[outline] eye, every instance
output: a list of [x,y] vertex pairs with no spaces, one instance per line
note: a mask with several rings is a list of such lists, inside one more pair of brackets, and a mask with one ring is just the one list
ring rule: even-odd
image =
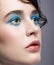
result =
[[31,16],[32,23],[33,21],[35,25],[39,25],[41,28],[41,25],[45,22],[43,21],[42,20],[38,13],[37,13]]
[[20,16],[16,14],[12,15],[9,21],[7,22],[12,25],[17,26],[21,23],[22,20]]

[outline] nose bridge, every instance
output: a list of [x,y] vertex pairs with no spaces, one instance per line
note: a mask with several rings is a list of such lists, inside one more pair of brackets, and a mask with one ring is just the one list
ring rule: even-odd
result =
[[28,17],[25,21],[25,26],[26,34],[29,35],[33,35],[38,33],[38,26],[35,26],[35,25]]
[[25,21],[25,25],[26,29],[30,29],[30,30],[34,28],[34,25],[32,21],[31,23],[31,21],[28,17]]

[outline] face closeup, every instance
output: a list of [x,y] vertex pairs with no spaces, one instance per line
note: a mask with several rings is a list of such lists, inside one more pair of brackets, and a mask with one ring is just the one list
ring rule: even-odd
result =
[[9,63],[10,62],[17,63],[22,63],[29,64],[38,63],[40,61],[41,55],[41,30],[39,24],[39,20],[38,22],[39,18],[40,18],[38,13],[35,7],[31,4],[24,3],[19,0],[7,0],[3,1],[5,0],[0,0],[1,5],[0,16],[0,49],[2,58],[4,58],[6,63],[7,59]]

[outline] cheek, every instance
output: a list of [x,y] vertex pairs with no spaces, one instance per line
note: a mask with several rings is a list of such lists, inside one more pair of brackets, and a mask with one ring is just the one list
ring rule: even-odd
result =
[[38,37],[41,43],[42,43],[42,32],[40,28],[39,31]]
[[[8,43],[6,44],[10,43],[8,44],[12,43],[11,44],[19,41],[20,42],[22,38],[23,41],[23,35],[22,37],[23,34],[20,28],[18,29],[15,28],[11,26],[6,26],[8,25],[4,26],[6,25],[2,26],[1,27],[0,32],[1,30],[0,35],[1,39],[3,43]],[[19,40],[18,41],[18,39],[19,39]]]

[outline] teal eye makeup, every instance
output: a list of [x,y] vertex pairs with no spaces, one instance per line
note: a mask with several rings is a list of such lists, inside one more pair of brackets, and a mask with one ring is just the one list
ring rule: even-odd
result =
[[[9,24],[15,26],[19,26],[22,21],[24,21],[23,17],[22,19],[21,16],[18,14],[12,13],[14,14],[11,14],[8,21],[7,20],[7,24]],[[31,15],[31,17],[30,18],[32,22],[36,25],[40,26],[40,29],[44,24],[45,26],[45,23],[41,17],[40,17],[39,13],[38,13]]]
[[35,25],[39,25],[41,28],[41,26],[43,23],[43,21],[42,21],[40,16],[39,13],[35,13],[37,14],[33,14],[31,17],[32,22],[33,21]]
[[7,23],[11,24],[12,25],[17,26],[21,23],[22,19],[21,19],[20,15],[16,14],[11,14],[10,17],[9,21]]

